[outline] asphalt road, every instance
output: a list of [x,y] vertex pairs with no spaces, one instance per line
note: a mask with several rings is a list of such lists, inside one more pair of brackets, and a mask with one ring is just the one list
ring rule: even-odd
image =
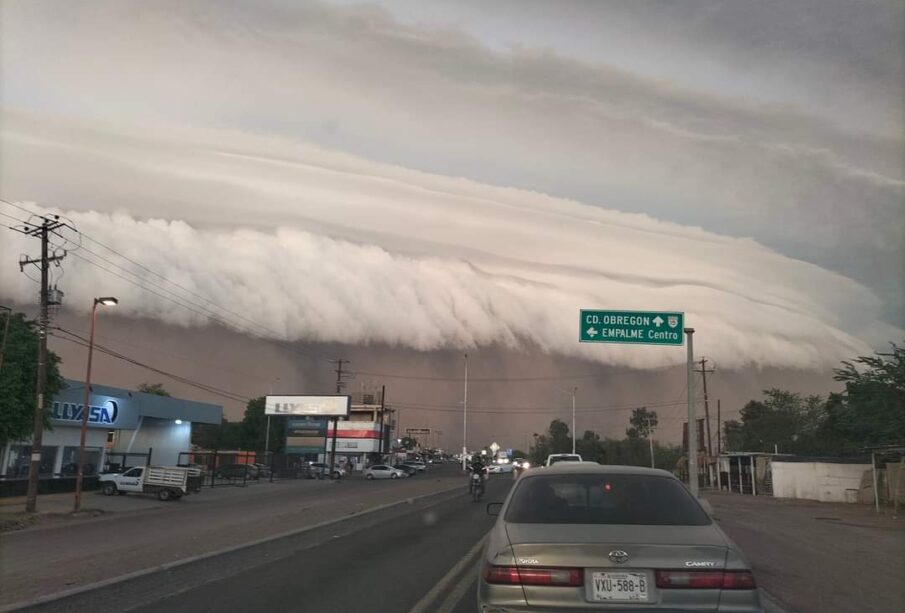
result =
[[438,504],[419,509],[368,528],[345,533],[229,577],[203,583],[178,593],[132,609],[125,600],[120,600],[119,609],[147,613],[162,613],[310,611],[321,613],[346,613],[356,611],[403,613],[411,611],[430,613],[474,612],[477,559],[482,540],[494,521],[485,511],[486,502],[502,500],[513,482],[507,474],[490,480],[485,499],[476,504],[468,497],[464,480],[462,492]]
[[351,517],[374,508],[457,487],[465,480],[457,466],[445,465],[413,478],[370,482],[358,476],[339,483],[305,480],[256,484],[247,488],[216,488],[166,504],[142,496],[108,497],[92,494],[86,498],[86,506],[108,505],[115,507],[104,516],[90,519],[65,519],[23,530],[0,534],[0,606],[21,602],[170,563],[339,518]]

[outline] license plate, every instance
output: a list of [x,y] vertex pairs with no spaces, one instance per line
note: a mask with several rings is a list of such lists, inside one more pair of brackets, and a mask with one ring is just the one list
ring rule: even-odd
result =
[[592,599],[597,601],[647,602],[649,594],[647,573],[642,572],[594,572],[592,578]]

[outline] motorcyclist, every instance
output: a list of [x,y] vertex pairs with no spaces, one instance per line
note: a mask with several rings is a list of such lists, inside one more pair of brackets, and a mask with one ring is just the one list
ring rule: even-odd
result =
[[472,475],[479,475],[481,480],[481,487],[483,487],[485,482],[487,469],[480,457],[475,457],[469,467],[471,474],[469,477],[469,490],[471,491],[473,484]]

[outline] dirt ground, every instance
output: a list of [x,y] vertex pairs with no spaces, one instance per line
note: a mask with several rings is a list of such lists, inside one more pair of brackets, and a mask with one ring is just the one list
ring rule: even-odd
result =
[[905,510],[901,509],[898,518],[890,510],[877,515],[872,506],[783,499],[761,496],[708,492],[703,496],[712,503],[717,520],[726,533],[741,547],[752,564],[759,584],[773,596],[791,613],[902,613],[905,609]]

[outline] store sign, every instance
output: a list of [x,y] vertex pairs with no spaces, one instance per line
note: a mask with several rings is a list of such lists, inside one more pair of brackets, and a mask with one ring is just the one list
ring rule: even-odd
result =
[[327,432],[327,420],[318,418],[306,418],[292,417],[287,420],[286,432],[287,436],[294,437],[318,437],[323,438]]
[[331,417],[348,416],[351,404],[351,397],[347,395],[335,395],[333,396],[267,396],[265,400],[265,414],[270,415],[322,416]]
[[[89,406],[88,417],[88,423],[101,426],[112,426],[116,425],[119,414],[119,403],[115,400],[109,398],[103,405],[97,406]],[[58,420],[64,422],[71,422],[82,423],[84,412],[84,405],[76,403],[53,401],[51,411],[51,419]]]

